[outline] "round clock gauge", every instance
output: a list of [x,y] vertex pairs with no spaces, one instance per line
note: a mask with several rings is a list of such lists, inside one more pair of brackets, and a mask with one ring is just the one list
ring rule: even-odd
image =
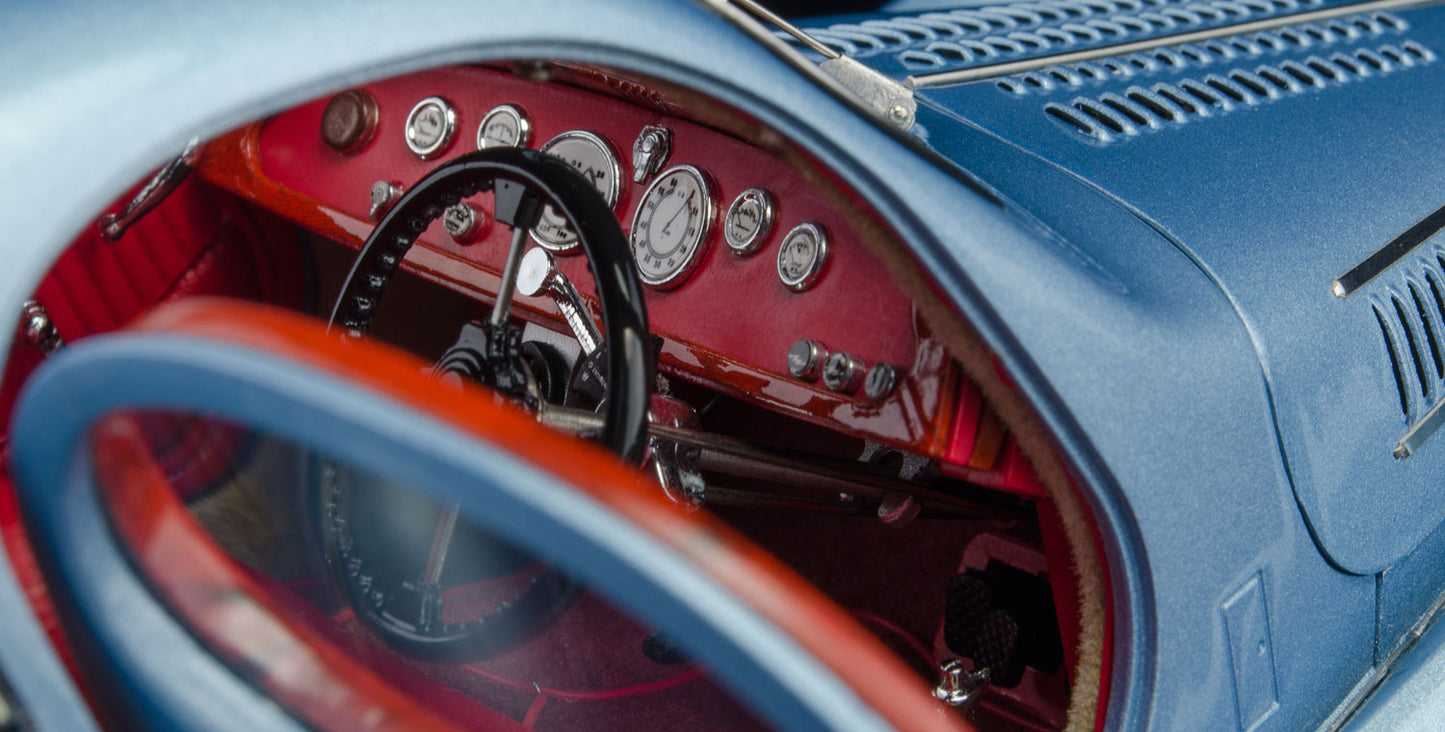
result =
[[[611,146],[600,136],[586,131],[574,130],[559,135],[541,147],[540,151],[558,158],[570,164],[591,181],[610,207],[615,206],[619,198],[622,173],[618,160]],[[546,205],[537,224],[532,230],[532,237],[540,245],[555,252],[568,253],[575,251],[578,245],[576,234],[563,216],[552,205]]]
[[759,250],[767,240],[773,225],[775,207],[773,197],[770,192],[763,188],[754,187],[748,189],[739,195],[730,206],[724,218],[723,230],[725,238],[731,250],[740,256],[748,256]]
[[645,192],[633,220],[630,236],[632,254],[643,282],[663,290],[679,285],[697,265],[706,246],[714,214],[711,189],[706,176],[700,169],[686,164],[668,169],[658,176]]
[[478,128],[476,144],[478,149],[497,147],[525,147],[530,139],[531,123],[525,112],[515,105],[504,104],[493,108],[483,118]]
[[800,224],[788,232],[779,248],[777,267],[779,277],[786,286],[795,291],[803,291],[812,287],[822,275],[828,257],[828,240],[826,232],[819,223],[810,222]]
[[440,97],[429,97],[417,103],[408,114],[404,127],[406,145],[411,151],[423,159],[432,159],[443,153],[449,145],[455,132],[457,124],[457,113],[450,103]]

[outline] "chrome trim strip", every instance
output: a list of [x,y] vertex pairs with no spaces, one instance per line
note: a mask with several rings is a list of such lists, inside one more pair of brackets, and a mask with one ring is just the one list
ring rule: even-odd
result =
[[1383,272],[1440,231],[1445,228],[1445,206],[1441,206],[1333,281],[1331,285],[1331,292],[1338,298],[1346,297]]
[[1366,3],[1329,8],[1147,39],[1025,59],[907,77],[906,82],[915,89],[980,81],[1031,71],[1054,65],[1089,61],[1112,56],[1141,52],[1168,46],[1202,42],[1229,36],[1258,32],[1292,25],[1312,23],[1354,15],[1433,4],[1439,0],[1375,0]]
[[1345,727],[1370,700],[1374,694],[1392,674],[1407,652],[1413,649],[1438,620],[1445,605],[1445,594],[1441,594],[1399,640],[1386,658],[1369,669],[1345,698],[1318,728],[1319,732],[1337,732]]

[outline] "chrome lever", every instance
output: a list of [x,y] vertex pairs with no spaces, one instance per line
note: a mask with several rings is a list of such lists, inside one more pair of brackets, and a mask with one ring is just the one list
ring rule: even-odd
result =
[[517,293],[530,297],[546,294],[551,296],[580,344],[585,355],[591,355],[597,351],[602,342],[602,337],[576,287],[556,268],[554,259],[549,252],[541,248],[533,248],[524,255],[516,279]]
[[183,182],[199,158],[202,147],[198,138],[192,138],[180,154],[157,171],[151,179],[120,212],[105,215],[100,221],[100,236],[109,241],[116,241],[133,225],[158,205]]

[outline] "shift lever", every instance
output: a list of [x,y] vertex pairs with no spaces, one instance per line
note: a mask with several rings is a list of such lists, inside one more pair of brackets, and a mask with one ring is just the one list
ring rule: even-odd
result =
[[557,269],[551,253],[541,248],[533,248],[524,255],[516,278],[516,289],[522,295],[532,297],[545,293],[551,296],[580,344],[585,355],[592,355],[599,348],[602,338],[575,286]]

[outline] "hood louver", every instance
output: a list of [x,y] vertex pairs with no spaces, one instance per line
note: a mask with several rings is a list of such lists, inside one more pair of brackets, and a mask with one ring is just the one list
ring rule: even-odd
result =
[[1189,78],[1157,83],[1151,87],[1133,86],[1118,93],[1105,93],[1095,98],[1081,97],[1064,104],[1050,102],[1043,107],[1045,112],[1079,134],[1101,143],[1115,142],[1146,131],[1152,131],[1306,93],[1392,73],[1433,62],[1437,55],[1418,43],[1408,41],[1398,46],[1388,44],[1373,48],[1361,48],[1326,56],[1314,55],[1251,68],[1238,67],[1199,78]]
[[[1278,14],[1299,12],[1322,6],[1323,0],[1056,0],[1043,0],[912,15],[901,15],[887,19],[805,28],[810,35],[839,53],[861,58],[891,53],[907,72],[932,72],[1056,52],[1254,20]],[[795,39],[783,34],[782,39],[795,44]]]
[[1392,369],[1399,396],[1399,409],[1411,424],[1425,414],[1440,399],[1445,388],[1445,252],[1435,251],[1410,270],[1406,276],[1371,299],[1371,304]]

